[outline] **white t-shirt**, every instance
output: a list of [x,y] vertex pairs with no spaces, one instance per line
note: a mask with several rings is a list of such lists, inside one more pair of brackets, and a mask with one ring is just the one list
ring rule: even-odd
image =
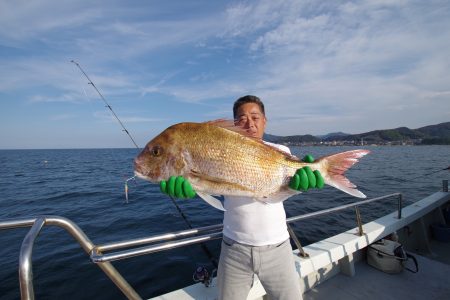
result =
[[[224,214],[223,229],[223,235],[240,243],[255,246],[259,246],[270,245],[280,243],[289,238],[289,234],[287,230],[286,219],[286,214],[284,209],[283,202],[271,203],[265,203],[249,197],[245,197],[225,196],[224,207],[226,210]],[[266,143],[290,154],[290,150],[286,146],[265,142]]]

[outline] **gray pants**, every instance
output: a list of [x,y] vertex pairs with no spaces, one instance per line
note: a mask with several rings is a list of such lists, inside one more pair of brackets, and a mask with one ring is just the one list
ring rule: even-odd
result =
[[299,277],[295,270],[292,250],[289,240],[277,245],[261,246],[250,246],[239,243],[224,236],[222,243],[221,253],[218,270],[218,280],[219,300],[246,300],[253,282],[253,275],[257,274],[260,281],[269,296],[273,300],[297,300],[302,299],[302,294],[299,281]]

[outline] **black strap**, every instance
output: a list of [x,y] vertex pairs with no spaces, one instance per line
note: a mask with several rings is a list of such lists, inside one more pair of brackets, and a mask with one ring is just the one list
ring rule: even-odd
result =
[[373,247],[371,246],[373,245],[369,245],[369,248],[375,251],[379,254],[384,254],[384,255],[389,257],[394,258],[400,261],[405,261],[408,259],[404,257],[400,257],[394,254],[390,253],[388,253],[377,248]]
[[415,269],[416,269],[415,271],[410,269],[409,268],[405,266],[405,269],[413,273],[417,273],[419,271],[417,259],[412,255],[408,253],[406,253],[407,257],[412,259],[415,265]]
[[[370,247],[373,245],[369,245],[369,249],[370,248],[375,251],[379,254],[381,253],[385,255],[386,256],[394,258],[402,262],[405,269],[413,273],[417,273],[419,271],[417,259],[412,255],[403,250],[403,254],[404,252],[406,255],[406,257],[400,257],[396,255],[388,253],[385,252],[374,247]],[[405,265],[409,258],[410,258],[413,260],[415,267],[415,271],[405,266]]]

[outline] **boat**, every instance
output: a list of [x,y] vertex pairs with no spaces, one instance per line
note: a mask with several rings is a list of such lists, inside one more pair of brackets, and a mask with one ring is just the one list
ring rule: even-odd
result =
[[[442,191],[437,192],[408,206],[403,207],[403,195],[398,193],[356,202],[302,215],[287,218],[288,224],[298,221],[325,215],[348,209],[355,209],[357,227],[303,247],[291,229],[289,232],[298,249],[293,251],[295,265],[304,294],[304,299],[450,299],[450,293],[450,242],[450,195],[448,191],[448,180],[443,180]],[[0,229],[31,227],[23,240],[19,256],[19,274],[21,299],[34,299],[32,264],[33,246],[43,226],[58,226],[64,229],[75,238],[94,263],[106,274],[128,299],[143,299],[114,267],[111,262],[212,240],[221,238],[222,224],[214,225],[130,240],[114,242],[101,245],[94,244],[78,226],[69,219],[57,216],[40,216],[0,221]],[[368,247],[381,239],[397,239],[409,253],[413,253],[418,262],[419,272],[413,273],[404,271],[397,274],[387,274],[366,264],[366,254]],[[217,289],[214,277],[198,278],[198,283],[152,298],[157,300],[194,299],[217,299]],[[377,201],[397,200],[397,210],[370,222],[362,224],[359,207]],[[256,276],[253,285],[247,299],[268,299],[263,287]]]

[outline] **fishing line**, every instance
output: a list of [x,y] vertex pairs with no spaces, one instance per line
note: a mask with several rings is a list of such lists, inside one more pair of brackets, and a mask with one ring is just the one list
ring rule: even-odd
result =
[[[80,87],[83,92],[83,93],[91,107],[92,110],[94,110],[94,106],[92,105],[92,101],[93,101],[86,90],[84,84],[84,82],[80,76]],[[112,149],[107,149],[108,154],[109,153],[110,157],[106,157],[106,153],[104,154],[103,154],[107,159],[111,158],[115,163],[114,165],[119,165],[123,162],[119,159],[117,154],[112,151]],[[114,176],[113,171],[114,170],[111,170],[105,173],[107,174],[111,182],[114,182],[118,176]],[[124,202],[128,203],[128,178],[125,182],[125,197],[126,201]],[[124,174],[123,178],[124,180],[128,177]],[[103,164],[104,168],[107,165]]]
[[[99,96],[102,101],[103,101],[114,117],[117,120],[121,127],[123,132],[125,132],[132,142],[137,149],[141,149],[140,148],[137,144],[132,136],[121,121],[112,108],[110,104],[109,104],[93,82],[82,68],[79,63],[73,60],[70,61],[75,64],[86,78],[88,79],[88,84],[90,84],[95,90]],[[133,179],[135,179],[136,175],[133,176],[125,180],[125,187],[124,185],[126,203],[128,203],[128,182]],[[83,90],[87,97],[87,94],[83,86]]]
[[106,105],[106,107],[110,110],[112,114],[119,123],[122,128],[122,129],[129,137],[137,149],[140,149],[131,135],[124,125],[115,113],[112,108],[106,100],[92,81],[77,62],[73,60],[70,61],[75,64],[80,70],[83,74],[88,80],[88,84],[92,85],[100,97]]
[[[75,64],[86,78],[88,79],[88,83],[93,87],[105,104],[106,106],[111,112],[122,128],[122,129],[128,136],[136,148],[139,149],[141,148],[139,147],[130,133],[125,127],[119,118],[115,113],[111,106],[106,100],[93,82],[85,72],[77,61],[71,60],[71,62]],[[204,243],[199,243],[202,249],[215,268],[217,269],[218,265],[217,261]],[[169,197],[188,227],[191,229],[193,228],[191,224],[181,209],[178,205],[173,197],[169,196]],[[135,175],[125,180],[125,191],[126,203],[128,203],[128,182],[135,179],[137,175]],[[83,89],[87,97],[87,92]]]
[[418,176],[408,179],[404,180],[407,181],[413,181],[419,178],[430,175],[440,172],[447,170],[449,170],[450,172],[450,166],[446,167],[448,168],[441,169],[425,174]]

